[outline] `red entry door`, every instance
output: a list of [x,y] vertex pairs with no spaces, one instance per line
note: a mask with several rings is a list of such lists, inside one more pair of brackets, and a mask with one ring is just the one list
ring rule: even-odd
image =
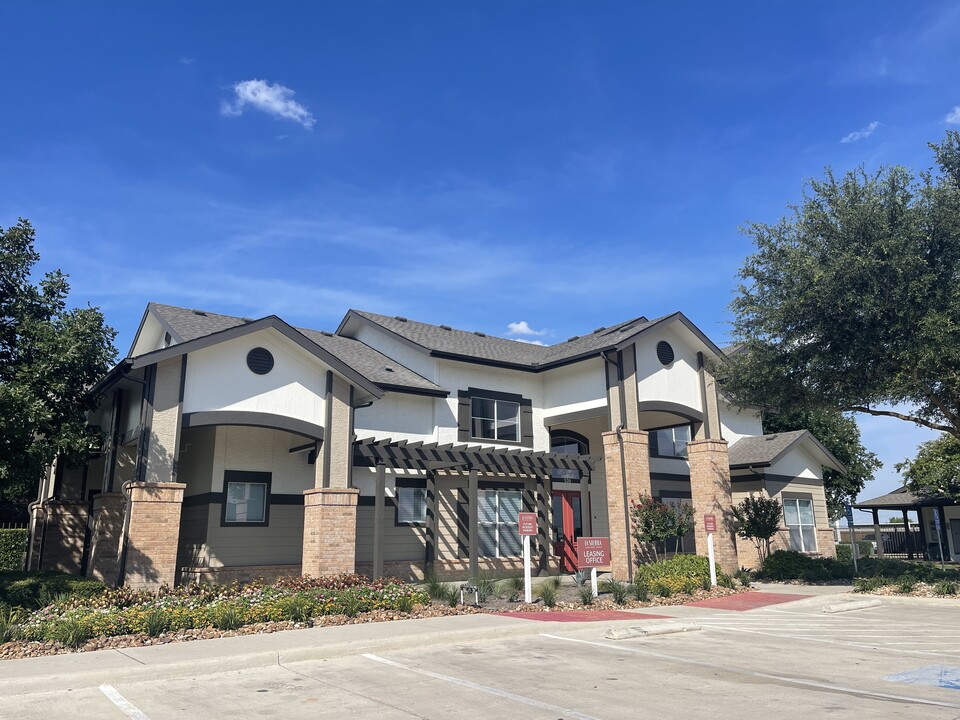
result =
[[577,568],[576,540],[583,534],[581,504],[581,495],[579,491],[554,491],[552,498],[552,507],[554,539],[554,554],[558,557],[561,572],[573,573]]

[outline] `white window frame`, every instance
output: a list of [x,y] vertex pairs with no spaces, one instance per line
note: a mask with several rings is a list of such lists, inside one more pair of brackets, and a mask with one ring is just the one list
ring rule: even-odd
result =
[[[499,399],[480,395],[475,395],[470,397],[470,434],[471,438],[501,442],[520,443],[522,438],[521,419],[521,403],[516,401]],[[514,405],[516,409],[515,418],[513,425],[516,429],[516,436],[512,439],[499,438],[499,426],[500,420],[498,420],[499,410],[502,404]],[[475,419],[493,421],[494,437],[490,437],[474,434],[476,426]],[[493,418],[474,415],[474,402],[479,400],[493,403]]]
[[500,530],[501,526],[508,525],[512,525],[516,526],[516,521],[512,520],[503,520],[501,517],[501,494],[515,494],[519,496],[519,512],[523,512],[523,491],[510,489],[485,489],[478,491],[478,502],[480,495],[494,493],[496,500],[495,504],[496,512],[496,520],[493,522],[485,522],[478,520],[478,525],[489,527],[494,526],[495,548],[496,551],[494,555],[485,555],[481,552],[479,541],[477,545],[479,557],[494,558],[514,558],[522,556],[522,550],[513,555],[504,555],[501,551]]
[[[818,541],[816,529],[816,515],[812,497],[782,497],[784,526],[787,528],[790,541],[791,549],[804,553],[814,553],[818,552]],[[803,536],[803,527],[809,527],[813,529],[814,548],[806,548]],[[809,503],[810,509],[810,515],[813,519],[813,523],[804,523],[800,507],[800,502],[805,503]],[[797,524],[789,524],[787,520],[786,508],[792,502],[795,506],[797,517]],[[793,528],[797,528],[800,541],[800,548],[794,547],[793,539],[789,532]]]

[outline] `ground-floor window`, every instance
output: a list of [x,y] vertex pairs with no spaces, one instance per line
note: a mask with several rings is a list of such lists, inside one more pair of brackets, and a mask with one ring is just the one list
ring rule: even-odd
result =
[[515,557],[521,555],[521,543],[518,531],[518,517],[522,503],[522,493],[518,490],[480,490],[478,496],[479,541],[478,546],[479,555],[483,557]]
[[417,487],[405,487],[397,485],[396,490],[396,525],[421,525],[426,523],[426,489]]
[[791,549],[801,552],[813,552],[817,551],[816,530],[812,499],[796,498],[784,498],[783,503],[785,523],[789,531]]
[[266,525],[268,521],[268,508],[271,479],[271,473],[226,470],[224,474],[224,499],[222,525]]

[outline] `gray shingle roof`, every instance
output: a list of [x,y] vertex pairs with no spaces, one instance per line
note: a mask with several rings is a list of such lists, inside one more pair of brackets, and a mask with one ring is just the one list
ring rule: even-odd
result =
[[885,508],[919,507],[957,504],[942,496],[936,495],[925,497],[920,496],[908,490],[905,485],[885,495],[855,503],[855,507],[869,509],[876,508],[880,509]]
[[[307,338],[377,385],[388,387],[397,387],[432,393],[446,393],[444,389],[394,360],[357,340],[308,329],[296,328]],[[224,315],[153,303],[149,307],[178,337],[180,342],[186,342],[218,332],[249,323],[251,319]]]
[[588,355],[614,346],[626,337],[627,332],[633,333],[652,325],[662,319],[650,321],[643,317],[637,318],[550,346],[544,346],[436,325],[352,309],[350,312],[382,327],[432,352],[498,362],[533,368],[540,368],[584,355]]
[[771,463],[786,451],[796,442],[800,440],[809,431],[803,430],[749,437],[743,437],[729,447],[729,462],[731,466],[760,465]]

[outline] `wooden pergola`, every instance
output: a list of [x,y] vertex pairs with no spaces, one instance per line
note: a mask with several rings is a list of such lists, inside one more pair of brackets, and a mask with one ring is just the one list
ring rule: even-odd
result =
[[468,478],[468,516],[465,529],[468,538],[470,574],[475,577],[479,569],[478,516],[479,474],[505,477],[532,478],[536,479],[535,506],[538,519],[538,568],[545,571],[548,562],[549,520],[551,474],[555,470],[579,470],[585,478],[602,462],[602,456],[565,454],[524,449],[502,449],[471,445],[412,442],[401,440],[366,438],[354,442],[354,465],[376,468],[375,492],[373,576],[383,576],[383,528],[385,516],[386,468],[423,472],[426,480],[426,529],[425,566],[431,567],[436,559],[437,547],[437,499],[436,474],[466,474]]

